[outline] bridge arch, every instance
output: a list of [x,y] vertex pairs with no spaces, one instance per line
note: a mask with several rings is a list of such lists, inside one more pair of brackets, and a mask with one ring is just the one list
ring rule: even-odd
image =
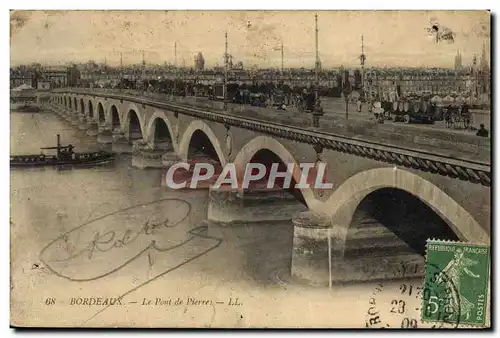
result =
[[227,164],[226,159],[220,143],[217,137],[209,125],[204,122],[200,120],[195,120],[190,123],[183,134],[180,142],[178,148],[178,154],[182,161],[188,161],[189,149],[192,139],[195,132],[199,131],[206,135],[215,151],[218,157],[220,163],[223,168]]
[[92,100],[88,100],[88,114],[90,118],[94,118],[94,109],[93,105]]
[[132,108],[130,108],[126,113],[125,117],[122,122],[124,125],[122,129],[127,138],[131,141],[142,139],[144,139],[143,126],[139,117],[139,111]]
[[70,97],[68,97],[68,104],[70,111],[72,108],[72,98]]
[[322,205],[318,210],[331,216],[336,226],[344,227],[346,231],[350,226],[352,218],[359,204],[370,194],[385,188],[393,188],[407,193],[418,199],[435,212],[449,227],[460,240],[478,243],[489,243],[489,236],[476,220],[458,203],[434,184],[411,172],[394,167],[390,168],[371,169],[354,175],[344,182]]
[[121,121],[119,112],[117,107],[113,104],[110,108],[110,123],[113,129],[116,128],[121,128]]
[[97,109],[97,113],[98,123],[100,124],[104,124],[102,123],[106,122],[106,118],[103,104],[101,103],[103,102],[98,102]]
[[75,96],[73,99],[74,106],[74,110],[77,111],[78,111],[78,106],[77,99]]
[[[267,150],[274,154],[286,165],[290,163],[294,163],[294,171],[292,175],[295,182],[299,182],[301,177],[302,172],[298,164],[293,156],[288,149],[287,149],[277,140],[268,136],[258,136],[243,146],[236,156],[234,163],[240,175],[241,170],[245,170],[247,164],[251,162],[251,161],[258,152],[263,150]],[[310,209],[314,209],[317,202],[314,196],[312,189],[310,188],[301,188],[299,189],[306,204]]]
[[81,114],[85,114],[85,105],[82,97],[80,100],[80,112]]
[[166,115],[164,111],[155,111],[149,120],[145,130],[146,134],[145,139],[148,143],[152,142],[153,144],[158,138],[162,139],[167,140],[167,131],[169,140],[172,144],[175,151],[177,151],[178,147],[171,123]]
[[126,133],[127,133],[129,121],[129,114],[131,110],[135,111],[140,122],[141,130],[144,130],[143,126],[145,125],[144,118],[144,114],[142,114],[142,110],[135,104],[133,103],[129,103],[125,108],[124,110],[122,106],[122,112],[118,111],[121,115],[120,114],[120,119],[122,130]]

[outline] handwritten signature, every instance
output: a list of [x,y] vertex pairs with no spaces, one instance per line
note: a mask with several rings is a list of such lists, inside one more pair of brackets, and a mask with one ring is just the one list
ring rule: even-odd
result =
[[[206,226],[200,226],[186,232],[175,228],[187,219],[191,211],[191,204],[183,199],[168,198],[134,206],[111,213],[89,221],[68,232],[64,233],[46,246],[40,253],[41,262],[55,275],[75,282],[86,282],[96,280],[107,276],[125,267],[148,251],[166,252],[181,247],[196,238],[209,239],[214,243],[206,249],[189,258],[183,257],[178,264],[165,271],[160,271],[158,275],[127,291],[118,298],[120,299],[143,286],[192,261],[199,258],[218,247],[223,240],[205,234]],[[129,228],[122,230],[103,230],[99,227],[107,226],[113,221],[112,216],[128,216],[128,213],[141,213],[154,214],[154,210],[146,209],[161,202],[161,210],[167,210],[170,215],[159,221],[148,220],[139,224],[140,228],[136,230]],[[90,276],[82,275],[81,270],[92,270]],[[85,322],[93,318],[106,309],[106,307],[100,310]],[[173,242],[169,245],[161,245],[161,241]],[[88,263],[91,269],[80,269]],[[76,250],[75,245],[81,247]],[[184,234],[179,238],[179,233]],[[114,221],[122,219],[119,217]]]
[[[150,249],[164,252],[177,248],[193,239],[192,235],[185,240],[177,241],[175,236],[167,231],[184,222],[191,212],[191,205],[186,201],[179,199],[165,199],[143,204],[137,205],[111,213],[87,222],[72,230],[63,234],[47,245],[40,254],[41,261],[55,274],[73,281],[89,281],[104,277],[122,268],[141,255],[146,251]],[[123,222],[134,216],[146,213],[148,218],[155,213],[154,205],[161,203],[160,207],[170,214],[167,219],[159,221],[146,220],[139,230],[129,228],[123,229],[105,229],[111,226],[123,227]],[[93,267],[92,271],[71,271],[72,263],[77,263],[80,267],[84,264],[89,264]],[[103,258],[107,264],[94,265],[93,258],[99,253],[108,253],[107,257],[99,257],[99,262],[103,264]],[[168,240],[175,243],[170,246],[163,246],[159,244],[159,234],[162,240]],[[110,252],[121,249],[120,255],[116,255]],[[90,273],[93,275],[87,277],[79,276],[83,273]],[[108,270],[101,273],[98,270]],[[115,266],[115,262],[122,263]],[[62,270],[69,271],[63,274]],[[137,227],[137,223],[131,226]]]
[[[127,228],[121,237],[116,231],[112,230],[102,234],[100,232],[96,232],[93,239],[86,245],[84,249],[66,258],[53,260],[51,262],[60,262],[69,261],[85,253],[88,253],[87,259],[91,260],[95,251],[104,252],[108,252],[114,249],[124,247],[133,243],[142,235],[157,235],[159,230],[173,227],[179,224],[181,222],[177,222],[173,224],[169,224],[169,220],[167,219],[159,223],[155,223],[148,220],[139,231],[135,232],[131,229]],[[150,244],[147,248],[152,248],[158,251],[166,251],[178,247],[177,245],[173,247],[163,248],[158,246],[155,240],[151,240]],[[68,236],[64,237],[65,242],[68,242]]]

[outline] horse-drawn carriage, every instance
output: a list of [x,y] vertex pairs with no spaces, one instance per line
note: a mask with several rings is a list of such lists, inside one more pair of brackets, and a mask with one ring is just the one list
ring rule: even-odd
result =
[[251,106],[266,107],[267,105],[267,96],[263,93],[250,93],[249,97],[250,101]]
[[305,92],[301,94],[295,94],[291,99],[291,104],[297,112],[301,113],[306,112],[304,113],[309,113],[313,112],[315,105],[316,100],[315,98],[315,94],[310,92]]
[[392,120],[396,122],[413,123],[427,123],[431,124],[437,121],[444,120],[446,128],[460,128],[467,129],[471,128],[472,122],[472,115],[469,109],[469,105],[463,102],[459,102],[449,103],[448,101],[440,102],[433,102],[430,100],[422,98],[410,98],[405,100],[396,100],[392,102],[388,101],[376,102],[373,106],[372,111],[377,119]]
[[280,108],[286,105],[286,96],[283,90],[277,90],[279,89],[272,91],[272,106],[278,108]]
[[470,129],[472,125],[472,115],[468,105],[464,104],[459,105],[455,104],[441,107],[442,115],[445,122],[445,126],[448,128]]
[[472,115],[469,104],[467,104],[468,98],[459,95],[455,97],[450,95],[443,98],[436,95],[431,99],[436,105],[437,109],[436,115],[438,120],[444,120],[446,128],[457,128],[470,129],[472,125]]
[[375,118],[379,118],[381,113],[385,119],[392,120],[396,122],[413,123],[427,123],[431,124],[435,122],[436,106],[427,101],[422,99],[418,100],[415,99],[411,100],[396,100],[392,102],[386,101],[375,103],[373,111],[377,116]]

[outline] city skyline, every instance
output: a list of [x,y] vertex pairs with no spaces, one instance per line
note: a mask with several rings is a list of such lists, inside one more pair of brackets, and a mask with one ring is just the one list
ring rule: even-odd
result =
[[[314,12],[308,11],[107,11],[11,11],[11,66],[35,62],[51,65],[64,64],[70,62],[80,63],[92,60],[98,63],[106,62],[113,67],[119,65],[122,54],[124,65],[141,63],[143,49],[147,64],[174,64],[174,44],[177,44],[177,66],[192,66],[197,53],[202,52],[208,68],[223,64],[224,42],[224,31],[228,31],[229,53],[234,56],[234,62],[242,61],[246,68],[257,66],[261,68],[279,68],[281,63],[281,53],[275,49],[283,42],[284,48],[285,68],[314,68]],[[490,14],[486,11],[328,11],[318,11],[319,41],[320,58],[324,68],[359,66],[359,56],[361,52],[361,35],[364,35],[364,49],[367,56],[366,67],[430,67],[453,68],[456,54],[460,50],[463,66],[470,65],[475,53],[479,61],[484,44],[489,64],[490,44]],[[454,41],[437,41],[428,31],[435,24],[454,32]]]

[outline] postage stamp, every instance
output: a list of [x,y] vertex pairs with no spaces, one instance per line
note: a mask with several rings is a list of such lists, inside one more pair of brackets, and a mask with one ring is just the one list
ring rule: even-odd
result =
[[490,251],[488,246],[459,242],[428,240],[427,245],[425,285],[423,290],[421,319],[424,321],[484,327],[487,323],[489,296],[489,273]]

